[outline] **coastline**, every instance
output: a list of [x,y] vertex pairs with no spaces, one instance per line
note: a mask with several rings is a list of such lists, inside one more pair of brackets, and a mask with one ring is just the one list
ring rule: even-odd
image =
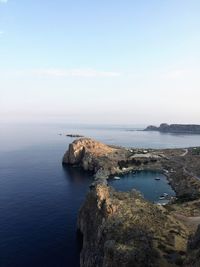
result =
[[180,134],[198,134],[196,135],[200,134],[200,125],[190,124],[170,124],[170,125],[166,123],[161,123],[159,127],[151,125],[146,127],[143,131],[157,131],[163,133]]
[[[198,253],[188,249],[192,238],[199,235],[199,231],[195,233],[200,222],[200,180],[196,178],[200,176],[200,155],[194,153],[195,148],[167,149],[146,149],[126,148],[106,145],[89,138],[82,138],[76,140],[70,144],[68,149],[63,158],[63,164],[81,167],[85,170],[93,173],[94,181],[90,186],[90,190],[79,212],[78,218],[77,227],[83,238],[82,249],[80,257],[80,267],[90,267],[97,266],[101,267],[108,266],[118,267],[120,261],[120,266],[128,267],[133,265],[138,267],[143,266],[167,266],[174,267],[181,264],[182,267],[190,266],[191,258],[191,254]],[[176,193],[176,198],[165,206],[161,206],[151,203],[143,198],[140,193],[134,190],[130,192],[118,192],[108,185],[107,180],[116,175],[123,175],[130,172],[140,170],[154,170],[163,172],[166,176],[171,186]],[[132,236],[130,243],[127,234]],[[137,246],[132,246],[137,239]],[[140,235],[132,234],[139,231]],[[127,230],[121,226],[127,225]],[[138,253],[138,249],[144,253],[142,254]],[[146,246],[147,242],[149,245],[148,250]],[[191,170],[191,162],[194,162]],[[124,224],[118,224],[122,220]],[[148,220],[150,215],[151,222]],[[121,250],[122,246],[126,249]],[[133,256],[137,254],[136,258]]]
[[198,155],[193,155],[194,148],[182,149],[146,149],[126,148],[106,145],[89,138],[82,138],[74,141],[69,147],[69,149],[65,154],[63,158],[63,164],[68,164],[82,167],[84,170],[93,172],[94,178],[93,186],[99,183],[107,184],[107,179],[112,176],[123,175],[130,172],[146,170],[159,171],[165,174],[173,189],[175,191],[178,198],[187,198],[194,199],[199,197],[200,191],[200,180],[196,179],[196,178],[200,173],[195,173],[199,169],[200,165],[198,160],[196,160],[196,164],[194,174],[190,171],[186,170],[191,161],[195,162],[195,159],[199,157]]

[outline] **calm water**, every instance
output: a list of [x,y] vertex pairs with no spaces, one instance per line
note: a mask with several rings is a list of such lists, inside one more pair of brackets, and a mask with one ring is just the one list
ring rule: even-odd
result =
[[[165,176],[159,172],[154,171],[139,171],[135,173],[136,174],[130,173],[123,176],[122,176],[120,180],[110,179],[109,184],[115,188],[116,189],[122,191],[129,191],[134,188],[139,191],[143,193],[141,194],[147,199],[153,202],[165,203],[168,201],[164,200],[159,200],[159,197],[164,194],[162,193],[166,193],[170,196],[174,196],[175,194],[168,182]],[[156,176],[160,178],[160,180],[155,180]]]
[[[79,267],[78,248],[76,240],[76,218],[78,210],[85,197],[87,190],[92,178],[88,174],[76,169],[63,168],[61,163],[62,157],[69,144],[73,139],[67,138],[65,133],[77,133],[92,137],[109,144],[116,144],[125,146],[146,147],[173,147],[200,146],[200,136],[169,135],[150,132],[133,132],[125,131],[123,127],[91,127],[59,125],[14,125],[10,126],[1,124],[0,127],[0,267],[28,267],[26,266],[48,267],[52,266],[57,267]],[[143,186],[142,186],[144,195],[148,197],[148,188],[145,189],[144,185],[150,181],[147,176]],[[134,185],[136,188],[136,180],[125,178],[127,186],[135,181]],[[149,190],[154,186],[152,182]],[[60,137],[58,133],[64,133]],[[156,191],[153,189],[153,196]]]

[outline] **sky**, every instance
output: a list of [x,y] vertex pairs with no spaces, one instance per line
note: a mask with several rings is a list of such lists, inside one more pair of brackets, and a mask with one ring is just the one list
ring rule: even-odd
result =
[[0,122],[28,122],[33,121],[120,124],[158,124],[162,122],[175,123],[195,123],[200,124],[200,48],[200,0],[194,0],[103,0],[99,1],[85,0],[0,0]]

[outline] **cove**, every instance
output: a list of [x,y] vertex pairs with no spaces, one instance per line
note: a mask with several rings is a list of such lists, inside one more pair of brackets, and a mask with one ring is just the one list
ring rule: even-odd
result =
[[[119,180],[115,180],[114,178],[109,179],[108,183],[117,190],[120,191],[129,191],[133,189],[140,191],[143,196],[148,200],[152,202],[164,204],[168,202],[167,198],[162,200],[160,198],[164,193],[168,194],[169,198],[175,196],[175,193],[169,184],[165,175],[160,172],[156,171],[138,171],[134,173],[131,173],[121,176]],[[155,180],[158,179],[159,177],[159,180]]]

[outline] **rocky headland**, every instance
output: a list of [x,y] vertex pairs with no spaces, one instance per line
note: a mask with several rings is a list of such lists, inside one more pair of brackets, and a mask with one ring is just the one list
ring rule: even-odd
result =
[[168,214],[164,208],[152,204],[144,200],[139,193],[134,191],[125,193],[117,192],[108,186],[99,184],[90,191],[79,213],[78,224],[78,228],[83,234],[83,248],[81,254],[81,266],[94,267],[107,267],[158,266],[173,266],[173,262],[182,262],[186,249],[188,232],[186,227],[174,217]]
[[[94,182],[91,186],[90,190],[80,210],[78,218],[78,228],[83,236],[83,246],[80,259],[81,267],[112,267],[153,266],[163,267],[184,266],[199,266],[199,256],[200,250],[199,246],[200,232],[197,228],[200,223],[200,157],[199,148],[177,149],[144,149],[126,148],[106,145],[89,138],[81,138],[70,144],[68,149],[63,158],[63,164],[67,164],[82,167],[84,170],[93,172],[94,176]],[[169,182],[176,193],[177,199],[164,206],[159,206],[149,202],[142,197],[139,192],[133,191],[124,193],[116,191],[107,185],[107,179],[113,176],[133,171],[136,170],[157,170],[162,171],[166,175]]]
[[157,131],[165,133],[175,133],[192,134],[200,134],[200,125],[188,124],[171,124],[171,125],[164,123],[163,123],[158,127],[151,125],[147,127],[144,131]]

